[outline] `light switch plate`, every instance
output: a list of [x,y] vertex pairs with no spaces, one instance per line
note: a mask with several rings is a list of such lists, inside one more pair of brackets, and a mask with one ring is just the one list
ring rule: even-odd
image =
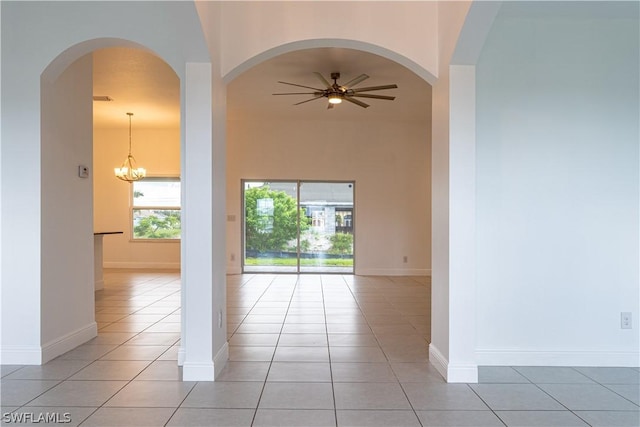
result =
[[78,168],[78,176],[81,178],[88,178],[89,176],[89,169],[88,167],[83,165],[79,165]]

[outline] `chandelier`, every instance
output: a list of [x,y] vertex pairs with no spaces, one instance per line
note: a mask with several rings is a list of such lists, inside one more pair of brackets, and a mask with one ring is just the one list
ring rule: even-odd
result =
[[114,168],[115,176],[119,179],[124,181],[131,182],[139,180],[145,177],[146,173],[145,168],[137,167],[135,159],[131,153],[131,148],[132,144],[131,139],[131,118],[134,114],[129,112],[125,114],[129,115],[129,149],[127,158],[119,168]]

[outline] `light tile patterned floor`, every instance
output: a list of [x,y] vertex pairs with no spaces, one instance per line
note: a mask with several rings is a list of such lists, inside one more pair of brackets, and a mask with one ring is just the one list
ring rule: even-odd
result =
[[259,274],[228,277],[228,313],[230,362],[216,382],[181,382],[177,359],[180,328],[180,285],[178,272],[107,270],[105,290],[96,294],[96,319],[99,323],[99,337],[42,366],[2,366],[2,425],[46,425],[42,422],[14,423],[21,417],[56,417],[69,426],[513,426],[640,426],[640,368],[481,367],[479,384],[447,384],[428,362],[428,345],[430,329],[430,283],[427,277],[364,277],[345,275],[281,275]]

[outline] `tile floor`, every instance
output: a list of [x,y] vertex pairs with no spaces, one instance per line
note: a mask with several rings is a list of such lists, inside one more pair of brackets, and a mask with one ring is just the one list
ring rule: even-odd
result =
[[[217,382],[182,382],[176,362],[180,328],[180,285],[178,273],[120,270],[106,270],[106,289],[96,294],[96,319],[99,323],[99,337],[42,366],[2,366],[2,425],[46,425],[41,417],[53,417],[69,426],[494,426],[640,426],[640,368],[502,367],[481,367],[479,384],[447,384],[427,361],[430,324],[430,283],[427,277],[366,277],[334,275],[244,275],[228,277],[228,318],[230,361]],[[14,423],[20,417],[31,417],[32,423]]]

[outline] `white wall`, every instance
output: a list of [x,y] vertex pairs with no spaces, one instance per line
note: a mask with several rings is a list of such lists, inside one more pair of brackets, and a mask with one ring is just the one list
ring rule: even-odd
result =
[[[104,236],[104,250],[103,265],[107,268],[180,268],[180,242],[151,242],[131,241],[130,211],[131,185],[116,178],[114,174],[114,167],[120,167],[128,152],[128,117],[123,113],[123,126],[117,129],[111,128],[94,128],[94,145],[93,165],[94,173],[94,231],[124,231],[123,235]],[[180,176],[180,128],[162,128],[148,129],[135,127],[135,114],[132,123],[132,152],[139,166],[146,168],[148,176]]]
[[[574,9],[568,4],[536,10],[522,5],[529,17],[523,16],[521,6],[511,3],[503,5],[477,65],[477,208],[478,364],[587,365],[637,365],[639,358],[639,229],[639,46],[638,3],[614,6],[609,2],[592,6],[594,11]],[[620,312],[633,312],[633,330],[620,330]]]
[[[42,78],[42,156],[50,160],[42,163],[42,211],[41,220],[42,240],[41,247],[42,259],[41,282],[41,339],[45,361],[60,354],[59,347],[65,352],[69,345],[75,346],[95,336],[97,329],[94,319],[93,229],[92,214],[92,178],[79,178],[78,169],[80,164],[91,168],[92,148],[91,124],[92,66],[91,56],[87,55],[73,63],[53,82]],[[75,310],[68,310],[71,305]]]
[[[421,123],[401,122],[355,122],[303,121],[230,121],[228,123],[227,180],[227,213],[236,217],[227,226],[227,258],[230,271],[239,271],[242,256],[241,239],[242,216],[241,203],[241,179],[271,179],[336,180],[355,181],[355,245],[357,274],[402,275],[431,274],[430,237],[430,126],[427,120]],[[403,264],[403,256],[408,256],[408,263]],[[235,261],[230,261],[233,253]]]

